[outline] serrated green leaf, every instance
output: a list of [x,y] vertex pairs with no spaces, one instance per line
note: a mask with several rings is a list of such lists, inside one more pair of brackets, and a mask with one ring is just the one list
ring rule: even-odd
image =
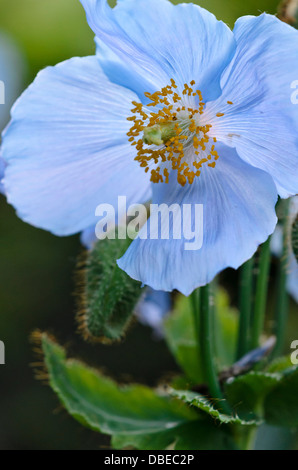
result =
[[236,415],[234,416],[230,416],[222,413],[217,410],[207,398],[201,395],[191,391],[179,390],[172,390],[171,393],[172,396],[178,398],[188,404],[197,408],[208,415],[217,420],[221,423],[228,424],[238,424],[248,426],[254,426],[260,424],[260,421],[252,420],[247,421],[240,418]]
[[125,332],[128,326],[133,313],[134,308],[142,293],[141,284],[131,278],[122,270],[117,265],[116,260],[122,256],[130,244],[130,239],[121,240],[117,239],[107,239],[99,241],[92,250],[88,254],[85,268],[80,276],[82,284],[81,289],[82,295],[81,300],[81,310],[79,318],[81,328],[86,339],[97,339],[113,341],[121,339]]
[[298,369],[297,367],[293,367],[287,370],[283,373],[282,378],[275,388],[267,395],[264,405],[265,415],[266,420],[269,424],[290,427],[298,427]]
[[295,257],[298,264],[298,214],[292,225],[292,230],[291,235],[292,247]]
[[45,355],[45,361],[49,375],[50,384],[70,414],[84,425],[96,431],[111,435],[134,439],[143,439],[143,435],[152,435],[152,439],[155,439],[154,435],[165,433],[198,418],[198,414],[180,401],[159,395],[148,387],[136,385],[134,386],[120,387],[113,381],[76,360],[66,359],[65,351],[45,334],[42,334],[42,348]]
[[178,450],[217,450],[236,449],[231,435],[230,429],[224,425],[219,427],[210,419],[202,419],[198,413],[187,406],[180,400],[167,396],[160,396],[152,390],[146,387],[137,385],[125,387],[120,387],[113,381],[76,360],[67,359],[64,349],[56,343],[45,334],[42,334],[42,348],[45,355],[45,362],[48,370],[50,385],[56,393],[69,413],[82,424],[96,431],[111,435],[113,447],[118,449],[130,447],[145,450],[162,450],[168,448]]
[[243,419],[247,420],[254,419],[263,418],[263,406],[266,395],[277,386],[282,377],[281,374],[276,373],[251,372],[233,379],[228,380],[225,386],[225,393],[228,401],[234,412]]

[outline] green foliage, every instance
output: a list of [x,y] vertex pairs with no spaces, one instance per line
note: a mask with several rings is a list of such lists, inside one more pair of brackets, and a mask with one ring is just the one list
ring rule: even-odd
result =
[[[202,367],[200,359],[199,348],[195,327],[191,303],[189,299],[182,296],[179,296],[174,310],[165,322],[165,330],[166,340],[169,347],[176,360],[186,375],[188,379],[197,384],[203,383],[204,379],[202,371]],[[229,299],[227,294],[224,290],[219,289],[215,299],[216,307],[216,316],[215,335],[216,349],[215,354],[218,359],[218,363],[219,369],[223,369],[232,365],[236,346],[238,319],[236,311],[229,306]]]
[[230,404],[237,412],[242,419],[248,419],[256,417],[261,418],[268,424],[276,426],[291,427],[298,427],[298,404],[297,400],[298,388],[298,367],[288,367],[289,362],[287,357],[274,362],[269,369],[275,373],[251,372],[235,379],[227,383],[225,387],[226,396]]
[[267,366],[266,371],[266,372],[273,373],[279,373],[283,372],[288,369],[292,368],[293,365],[291,361],[291,357],[289,356],[283,356],[285,357],[280,357],[276,359]]
[[292,243],[292,248],[298,264],[298,215],[297,215],[292,225],[291,239]]
[[246,426],[250,426],[258,424],[257,420],[252,420],[248,421],[241,419],[236,415],[234,416],[230,416],[222,413],[217,410],[207,398],[201,395],[191,391],[179,390],[172,390],[171,395],[180,399],[189,405],[194,407],[201,411],[205,414],[206,413],[211,417],[223,424],[238,424]]
[[199,357],[199,351],[196,338],[195,327],[193,323],[192,308],[190,300],[183,296],[179,296],[174,310],[165,322],[165,337],[170,350],[178,363],[188,378],[195,383],[203,383],[202,369]]
[[[289,358],[279,359],[266,368],[266,373],[253,372],[228,381],[225,389],[236,415],[228,416],[218,411],[215,403],[194,392],[177,390],[171,392],[175,399],[141,386],[120,387],[114,382],[77,361],[67,360],[63,349],[52,341],[47,335],[42,335],[42,342],[50,383],[71,415],[93,430],[111,435],[113,446],[120,449],[129,446],[148,450],[170,448],[179,450],[202,449],[235,449],[231,436],[230,430],[236,426],[250,429],[256,416],[265,418],[267,422],[281,426],[298,426],[298,411],[296,402],[298,390],[298,371],[291,364]],[[24,50],[29,62],[31,79],[43,67],[77,55],[87,55],[94,52],[93,34],[86,22],[84,11],[78,0],[42,0],[15,0],[11,2],[0,0],[2,29],[12,34]],[[120,338],[127,327],[133,307],[141,292],[139,284],[128,279],[115,265],[115,261],[126,249],[125,242],[121,248],[117,241],[112,241],[108,248],[103,242],[88,256],[84,286],[84,331],[90,336],[103,336],[111,340]],[[181,297],[173,315],[167,322],[167,342],[185,374],[195,383],[203,383],[198,346],[189,301]],[[237,315],[229,308],[227,296],[221,293],[217,303],[216,350],[214,354],[218,359],[219,370],[227,367],[233,363],[237,325]],[[209,9],[232,26],[235,19],[244,14],[257,14],[265,10],[274,14],[275,3],[270,0],[250,0],[244,2],[209,0],[193,1]],[[49,245],[54,242],[50,239],[46,241],[47,249],[42,257],[39,251],[35,263],[38,272],[53,262],[52,255],[60,250],[49,250]],[[16,310],[24,312],[24,300],[30,285],[40,286],[39,275],[36,279],[29,276],[29,283],[22,296],[15,296]],[[292,246],[297,259],[297,218],[292,233]],[[290,23],[297,27],[297,10],[291,16]],[[294,5],[294,0],[284,1],[289,19],[289,6]],[[21,283],[26,286],[29,273],[23,262],[26,275]],[[33,261],[41,233],[32,250]],[[24,249],[18,253],[18,261],[24,257]],[[20,226],[8,238],[11,242]],[[44,305],[44,314],[50,314],[50,309]],[[23,404],[22,413],[31,407]],[[7,262],[6,277],[11,264]],[[17,333],[11,326],[14,338]]]
[[293,367],[284,371],[282,379],[267,396],[264,405],[265,415],[266,421],[270,424],[288,427],[298,427],[298,403],[297,399],[298,393],[298,367]]
[[106,239],[98,242],[95,246],[93,250],[88,253],[85,267],[79,274],[81,295],[79,298],[81,302],[79,318],[81,328],[86,338],[106,340],[111,341],[120,339],[128,326],[135,306],[142,293],[141,286],[142,284],[132,279],[122,270],[117,265],[116,260],[121,257],[129,246],[130,240],[121,240],[117,239]]
[[275,451],[280,450],[291,450],[295,445],[294,441],[295,435],[292,429],[282,427],[266,425],[267,424],[260,426],[257,433],[254,450],[271,450]]
[[217,426],[209,420],[199,420],[189,422],[169,431],[157,434],[117,436],[112,438],[113,447],[118,449],[132,447],[144,450],[161,450],[165,449],[176,450],[235,450],[236,448],[230,433],[226,426]]
[[263,406],[266,395],[278,384],[282,376],[279,374],[273,374],[261,372],[250,372],[234,379],[230,379],[225,385],[225,391],[227,399],[234,412],[236,412],[242,419],[251,420],[249,419],[263,418]]
[[20,45],[24,51],[29,63],[30,70],[29,83],[34,77],[38,71],[48,65],[54,65],[59,62],[70,58],[74,56],[87,56],[93,54],[95,50],[94,39],[94,35],[87,23],[85,13],[79,0],[44,0],[40,1],[34,0],[13,0],[11,3],[6,0],[0,0],[1,22],[1,29],[10,33]]
[[218,359],[218,365],[220,370],[224,369],[232,365],[234,361],[237,342],[239,318],[237,310],[230,305],[230,299],[228,293],[223,289],[219,288],[215,295],[216,320],[215,329],[215,333],[216,349],[215,353]]
[[228,428],[218,429],[211,420],[201,419],[200,415],[180,400],[160,394],[144,386],[137,385],[122,387],[118,386],[115,382],[75,360],[67,360],[64,350],[45,334],[41,335],[42,348],[45,356],[45,363],[48,371],[50,385],[57,394],[65,407],[72,416],[84,425],[92,429],[112,436],[112,443],[115,448],[135,447],[145,450],[159,450],[169,447],[177,449],[219,449],[234,448]]
[[50,384],[57,393],[63,403],[72,416],[97,431],[109,434],[130,434],[156,433],[168,430],[197,418],[196,414],[176,400],[166,398],[155,393],[149,388],[141,386],[135,386],[119,387],[115,382],[76,360],[67,360],[64,349],[43,333],[42,338],[42,347],[45,357],[45,362],[50,378]]

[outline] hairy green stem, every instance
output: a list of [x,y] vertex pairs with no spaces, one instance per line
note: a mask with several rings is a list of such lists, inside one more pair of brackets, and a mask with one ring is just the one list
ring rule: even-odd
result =
[[259,345],[260,338],[264,328],[266,307],[268,291],[268,286],[270,263],[271,258],[270,251],[270,245],[271,237],[269,237],[267,241],[261,246],[259,265],[259,270],[257,279],[256,294],[255,300],[253,321],[251,349],[256,349]]
[[239,359],[243,356],[249,351],[250,329],[251,318],[252,310],[252,304],[253,280],[253,275],[254,257],[248,261],[241,267],[240,274],[240,281],[239,304],[240,314],[237,353],[236,359]]
[[230,414],[230,410],[223,396],[219,382],[218,377],[217,369],[215,361],[214,330],[214,308],[210,304],[210,286],[201,287],[200,294],[200,303],[199,342],[204,375],[208,385],[211,397],[217,404],[219,409],[228,414]]
[[190,297],[190,300],[192,307],[194,321],[194,325],[195,331],[198,337],[198,343],[199,341],[199,323],[200,317],[199,313],[200,309],[200,288],[193,291],[193,292]]
[[277,290],[277,297],[275,317],[275,323],[274,332],[276,336],[276,345],[273,353],[273,357],[277,357],[282,354],[284,345],[286,327],[288,316],[289,299],[286,287],[287,277],[287,272],[289,257],[289,253],[288,226],[287,222],[289,211],[289,201],[285,201],[284,204],[283,227],[283,247],[282,256],[280,260],[279,266]]

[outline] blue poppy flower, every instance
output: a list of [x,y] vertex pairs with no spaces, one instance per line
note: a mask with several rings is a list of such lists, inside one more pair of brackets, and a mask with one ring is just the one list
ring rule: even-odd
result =
[[[41,72],[13,108],[11,123],[4,134],[2,152],[7,165],[4,182],[9,202],[15,206],[20,217],[30,223],[59,235],[67,235],[83,231],[88,240],[96,223],[95,208],[99,203],[108,203],[117,208],[118,195],[126,195],[128,205],[150,201],[156,204],[175,205],[173,210],[179,211],[182,204],[204,204],[203,247],[195,251],[184,250],[185,239],[161,240],[159,227],[153,227],[156,236],[146,240],[138,235],[118,264],[132,277],[157,290],[171,291],[176,288],[187,296],[195,288],[211,281],[218,272],[228,267],[237,268],[253,255],[259,245],[273,232],[276,225],[275,205],[278,194],[285,198],[298,192],[297,128],[298,108],[291,101],[291,84],[298,79],[298,32],[271,15],[240,17],[232,31],[209,12],[193,4],[182,4],[175,6],[166,0],[119,0],[114,10],[109,7],[106,0],[81,0],[87,14],[88,21],[96,36],[97,56],[72,59]],[[187,223],[194,231],[196,222],[190,213]]]

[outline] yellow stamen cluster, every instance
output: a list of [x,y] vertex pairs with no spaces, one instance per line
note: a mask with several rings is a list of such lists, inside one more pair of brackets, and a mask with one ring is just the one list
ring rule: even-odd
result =
[[[135,114],[128,118],[133,124],[130,130],[127,134],[132,145],[136,147],[137,153],[136,159],[147,173],[153,163],[154,167],[151,171],[151,181],[155,183],[162,182],[169,183],[169,167],[177,171],[177,182],[183,186],[187,183],[192,184],[195,177],[200,175],[202,165],[207,163],[209,167],[214,168],[219,157],[215,148],[216,138],[211,139],[208,134],[212,126],[211,124],[199,125],[200,117],[204,112],[205,105],[200,90],[194,90],[195,81],[190,82],[190,86],[185,83],[181,98],[177,92],[177,86],[174,80],[171,80],[171,84],[154,93],[144,93],[151,102],[144,107],[141,103],[133,102],[134,107],[131,111]],[[191,145],[194,149],[195,158],[190,162],[186,161],[185,152]],[[186,104],[191,100],[196,102],[195,109]],[[156,107],[156,112],[150,112],[150,107]],[[197,157],[204,151],[204,158]],[[140,133],[144,133],[144,137],[139,139]],[[218,117],[223,116],[223,113],[218,113]],[[153,136],[150,142],[150,132]]]

